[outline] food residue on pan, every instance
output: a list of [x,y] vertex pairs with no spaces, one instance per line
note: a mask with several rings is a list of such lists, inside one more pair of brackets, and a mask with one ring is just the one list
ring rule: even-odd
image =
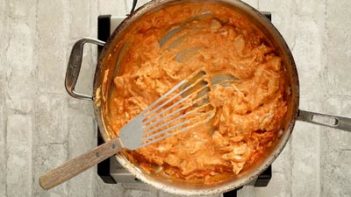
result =
[[123,151],[128,159],[149,173],[156,173],[187,182],[207,185],[219,183],[239,174],[255,163],[276,140],[287,110],[286,91],[287,84],[285,78],[281,59],[274,48],[260,30],[251,24],[249,20],[222,4],[206,3],[190,3],[182,5],[174,5],[148,14],[134,24],[129,34],[124,37],[124,42],[128,42],[128,47],[119,61],[121,68],[114,79],[107,105],[106,124],[118,135],[119,130],[130,120],[141,112],[149,105],[181,80],[185,78],[197,70],[202,69],[211,75],[228,74],[236,78],[228,84],[212,86],[209,94],[210,102],[217,112],[211,122],[188,132],[182,133],[152,145],[133,151]]

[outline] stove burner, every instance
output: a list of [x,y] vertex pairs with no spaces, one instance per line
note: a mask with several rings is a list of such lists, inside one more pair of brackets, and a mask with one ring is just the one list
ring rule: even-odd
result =
[[[148,186],[144,183],[139,180],[132,175],[124,168],[119,164],[115,157],[112,157],[98,164],[97,171],[98,174],[105,183],[109,184],[113,184],[122,183],[124,188],[133,189],[140,189],[147,190]],[[102,15],[98,17],[98,39],[103,41],[107,41],[111,34],[124,18],[124,16],[120,17],[108,15]],[[266,187],[271,179],[272,175],[272,168],[270,165],[263,173],[259,175],[257,179],[247,185],[252,185],[255,187]],[[243,187],[224,193],[223,197],[237,197],[237,191]],[[98,146],[104,142],[98,129],[98,134],[97,138],[98,142]],[[271,14],[266,12],[262,13],[271,21]],[[100,54],[103,46],[98,46],[98,53]]]

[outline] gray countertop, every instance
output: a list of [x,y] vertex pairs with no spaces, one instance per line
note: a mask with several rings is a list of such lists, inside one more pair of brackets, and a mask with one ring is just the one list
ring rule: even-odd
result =
[[[27,0],[1,0],[0,5],[0,35],[2,42],[0,50],[0,196],[132,196],[172,196],[150,188],[150,191],[126,190],[119,185],[105,185],[96,174],[96,169],[92,169],[50,191],[44,191],[38,187],[38,177],[45,171],[95,146],[96,142],[96,130],[91,103],[72,99],[66,93],[63,84],[67,61],[72,44],[81,37],[96,37],[97,15],[104,14],[125,15],[131,4],[131,0]],[[272,12],[273,23],[283,35],[291,49],[295,58],[300,79],[301,90],[300,109],[351,117],[351,11],[351,1],[315,0],[306,1],[298,0],[251,0],[246,2],[262,11]],[[273,177],[268,187],[263,188],[245,187],[239,191],[239,196],[307,196],[351,196],[351,133],[336,130],[301,122],[297,122],[291,138],[283,152],[273,164]],[[96,51],[89,47],[84,58],[83,71],[84,79],[79,81],[80,88],[88,92],[95,63]]]

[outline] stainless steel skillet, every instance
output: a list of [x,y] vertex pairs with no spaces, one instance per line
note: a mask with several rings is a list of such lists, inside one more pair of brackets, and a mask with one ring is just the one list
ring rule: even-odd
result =
[[[213,186],[190,186],[185,184],[169,182],[159,177],[155,177],[145,173],[131,163],[121,155],[117,155],[117,158],[122,165],[138,178],[145,182],[165,191],[183,195],[198,195],[220,193],[237,188],[249,182],[255,178],[266,168],[273,162],[283,149],[289,138],[294,126],[296,120],[304,121],[333,128],[351,131],[351,118],[334,116],[299,110],[299,82],[296,67],[293,56],[284,39],[273,25],[259,12],[241,1],[231,0],[206,0],[202,3],[211,2],[217,2],[231,7],[234,11],[239,12],[250,19],[252,23],[258,26],[278,49],[287,73],[291,91],[291,95],[289,99],[288,113],[284,122],[285,127],[283,134],[274,148],[261,162],[249,169],[238,178],[222,184]],[[184,4],[192,2],[201,2],[199,0],[160,0],[149,2],[128,16],[123,22],[115,31],[107,43],[91,39],[83,39],[78,41],[73,47],[66,75],[66,88],[69,94],[74,97],[80,99],[93,100],[97,121],[99,125],[101,133],[106,142],[114,136],[108,127],[104,124],[104,114],[100,112],[104,106],[104,97],[108,91],[113,76],[110,71],[119,68],[118,62],[119,56],[123,51],[123,47],[116,46],[121,42],[121,38],[128,33],[128,27],[141,19],[143,15],[174,4]],[[104,45],[96,71],[93,96],[82,95],[74,91],[75,86],[78,77],[81,64],[83,47],[85,43]],[[107,82],[103,84],[104,76],[107,76]]]

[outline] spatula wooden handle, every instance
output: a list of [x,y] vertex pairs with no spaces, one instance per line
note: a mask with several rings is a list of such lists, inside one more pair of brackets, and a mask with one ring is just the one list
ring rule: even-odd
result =
[[50,189],[68,180],[86,170],[95,165],[112,156],[121,150],[121,146],[120,142],[118,138],[116,138],[93,149],[82,155],[70,160],[58,167],[49,171],[45,174],[39,178],[39,183],[42,188],[46,190]]

